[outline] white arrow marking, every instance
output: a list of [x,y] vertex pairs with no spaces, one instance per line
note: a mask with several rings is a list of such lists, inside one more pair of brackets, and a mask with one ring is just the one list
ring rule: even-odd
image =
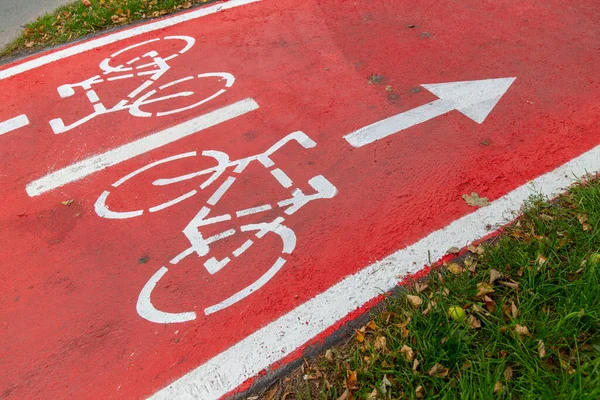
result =
[[440,98],[435,101],[377,122],[353,132],[343,137],[353,146],[361,147],[388,136],[447,113],[454,110],[459,111],[474,121],[481,124],[508,89],[516,78],[500,78],[483,80],[455,82],[436,84],[426,84],[420,85]]
[[1,135],[28,125],[29,121],[26,115],[23,114],[8,120],[0,122],[0,135]]

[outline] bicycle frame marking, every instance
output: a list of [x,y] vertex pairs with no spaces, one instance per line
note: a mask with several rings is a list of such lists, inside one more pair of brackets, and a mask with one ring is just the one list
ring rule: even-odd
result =
[[[337,189],[322,175],[315,176],[307,181],[316,192],[307,195],[300,188],[295,188],[290,191],[291,196],[272,203],[239,210],[234,213],[211,216],[211,206],[218,204],[231,188],[240,174],[253,162],[257,162],[267,169],[279,184],[286,189],[291,189],[293,180],[282,170],[276,166],[270,156],[290,141],[295,141],[308,150],[317,144],[303,132],[297,131],[286,136],[262,153],[237,160],[231,161],[226,153],[212,150],[204,151],[200,155],[213,158],[218,164],[213,167],[172,178],[158,179],[151,183],[155,186],[165,186],[200,177],[207,177],[199,186],[200,190],[205,189],[230,170],[230,174],[214,191],[206,202],[207,206],[203,206],[182,231],[191,246],[174,257],[169,263],[175,265],[185,258],[195,253],[200,257],[209,257],[211,244],[239,233],[254,233],[254,238],[245,240],[242,245],[231,251],[231,256],[227,256],[219,260],[213,256],[205,260],[203,265],[209,274],[214,275],[230,263],[232,259],[240,257],[260,239],[271,233],[278,235],[282,242],[282,254],[291,254],[297,246],[297,239],[294,231],[284,225],[285,217],[279,216],[268,222],[241,225],[239,230],[229,229],[207,238],[203,237],[199,228],[221,222],[269,211],[277,207],[281,208],[285,215],[292,215],[311,201],[319,199],[332,199],[337,193]],[[157,284],[168,271],[168,267],[162,266],[145,284],[138,297],[136,309],[140,316],[149,321],[159,323],[171,323],[191,321],[197,318],[196,312],[171,313],[155,309],[150,297]],[[272,266],[254,282],[225,299],[204,309],[204,314],[209,315],[224,309],[240,301],[258,290],[274,277],[287,261],[284,257],[279,256]],[[106,189],[98,198],[95,204],[96,213],[101,217],[109,219],[120,219],[141,217],[146,210],[114,211],[107,207],[106,202],[111,192]],[[197,152],[188,152],[162,159],[140,168],[113,183],[112,187],[117,188],[125,182],[154,167],[174,161],[197,156]],[[148,212],[158,212],[184,201],[198,193],[196,188],[179,196],[148,208]]]

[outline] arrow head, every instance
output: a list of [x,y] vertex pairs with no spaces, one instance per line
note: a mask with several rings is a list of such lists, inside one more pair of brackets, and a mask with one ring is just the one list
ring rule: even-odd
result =
[[444,83],[438,84],[426,84],[420,85],[437,96],[441,99],[451,104],[457,110],[461,112],[468,117],[478,123],[482,123],[501,98],[506,92],[516,78],[505,78],[481,80]]

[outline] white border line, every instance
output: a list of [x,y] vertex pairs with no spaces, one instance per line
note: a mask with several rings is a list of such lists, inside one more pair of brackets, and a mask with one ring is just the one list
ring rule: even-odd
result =
[[536,193],[551,197],[557,195],[575,181],[575,176],[582,176],[589,172],[600,172],[600,145],[552,171],[494,201],[489,205],[459,219],[442,229],[434,232],[412,245],[398,251],[352,275],[229,348],[152,396],[152,400],[167,399],[217,399],[234,390],[247,380],[304,345],[337,322],[379,295],[394,288],[400,280],[396,277],[418,272],[430,260],[440,260],[451,246],[463,247],[489,234],[487,226],[498,227],[513,219],[519,211],[523,203],[531,194]]
[[172,26],[187,21],[216,13],[220,11],[260,1],[261,0],[231,0],[226,2],[220,3],[170,17],[117,32],[86,41],[36,58],[19,64],[0,71],[0,80],[4,79],[41,66],[112,43],[142,34]]

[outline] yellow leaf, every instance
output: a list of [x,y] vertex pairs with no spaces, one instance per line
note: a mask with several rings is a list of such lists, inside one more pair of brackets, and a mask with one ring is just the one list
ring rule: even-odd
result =
[[494,393],[498,393],[502,391],[504,388],[501,382],[497,381],[494,387]]
[[415,393],[415,397],[418,398],[424,398],[424,391],[423,386],[420,385],[416,387]]
[[386,337],[382,336],[377,336],[374,342],[374,346],[376,350],[383,351],[387,351],[386,342]]
[[379,328],[378,327],[374,321],[372,320],[365,326],[369,329],[373,331],[375,331]]
[[348,389],[351,390],[355,390],[358,388],[357,383],[357,372],[355,371],[349,371],[347,377],[346,384]]
[[477,284],[478,292],[475,297],[483,297],[488,294],[494,292],[493,288],[492,287],[489,283],[485,282],[481,282]]
[[447,266],[447,270],[456,275],[457,275],[463,272],[464,270],[464,268],[458,264],[456,263],[451,263]]
[[364,327],[359,330],[355,330],[356,334],[356,339],[359,343],[363,343],[365,339],[365,329]]
[[73,202],[75,200],[68,200],[66,201],[62,201],[62,204],[65,206],[70,206]]

